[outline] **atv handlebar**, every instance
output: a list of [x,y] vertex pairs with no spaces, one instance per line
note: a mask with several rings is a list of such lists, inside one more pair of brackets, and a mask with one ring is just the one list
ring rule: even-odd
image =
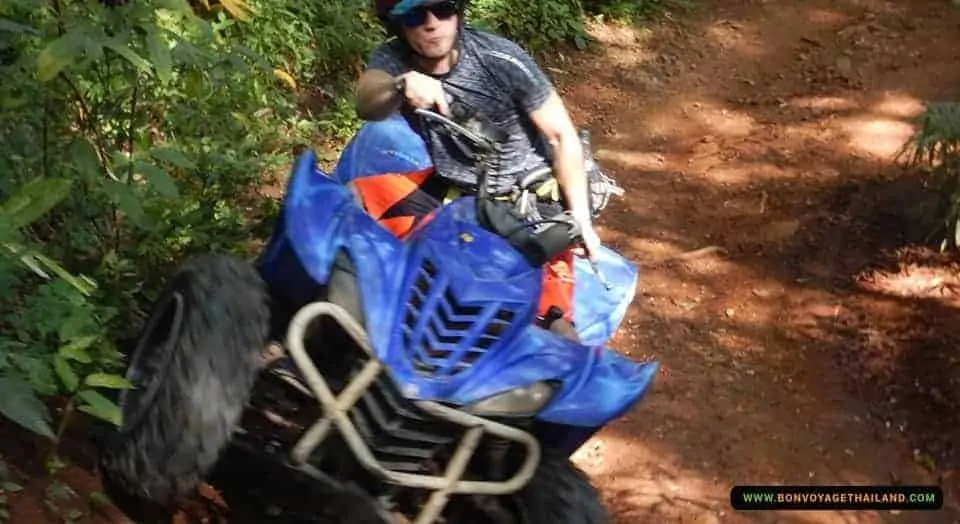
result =
[[461,116],[474,130],[434,111],[418,108],[414,112],[466,138],[481,152],[483,164],[478,178],[477,217],[480,224],[488,230],[504,238],[536,267],[542,265],[567,248],[582,242],[582,230],[580,225],[569,211],[549,218],[530,221],[511,204],[489,198],[487,183],[490,164],[495,161],[504,137],[498,130],[476,114],[472,114],[466,106],[459,106],[453,101],[451,108],[453,114]]
[[495,164],[501,151],[501,144],[506,138],[505,134],[499,132],[484,119],[462,102],[454,100],[449,104],[452,113],[456,115],[470,127],[434,111],[415,107],[414,113],[433,122],[438,123],[448,131],[452,131],[468,140],[480,152],[480,158],[474,158],[480,162],[481,169],[477,179],[478,191],[478,212],[483,213],[480,202],[487,200],[489,196],[488,181],[488,176],[493,164]]
[[469,140],[485,153],[489,153],[496,152],[499,148],[500,144],[492,138],[486,136],[482,133],[470,129],[445,116],[431,110],[417,108],[413,111],[418,115],[439,123],[455,131]]

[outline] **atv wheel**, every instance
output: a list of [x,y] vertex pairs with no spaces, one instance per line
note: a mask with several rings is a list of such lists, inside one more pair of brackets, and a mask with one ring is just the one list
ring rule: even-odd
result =
[[598,492],[586,475],[565,456],[545,452],[541,463],[534,476],[527,485],[515,495],[515,502],[521,516],[520,522],[527,524],[606,524],[611,520],[602,503]]
[[258,371],[260,353],[268,342],[269,315],[268,298],[265,285],[252,267],[234,258],[220,255],[204,255],[188,261],[174,276],[157,303],[130,358],[126,376],[136,389],[121,392],[118,403],[123,413],[123,425],[111,431],[104,440],[100,463],[108,493],[126,512],[139,514],[138,520],[158,518],[152,513],[171,506],[182,496],[194,491],[225,448],[248,400]]
[[361,326],[366,327],[361,297],[357,281],[357,273],[355,265],[346,251],[340,250],[336,254],[328,282],[327,300],[344,308]]

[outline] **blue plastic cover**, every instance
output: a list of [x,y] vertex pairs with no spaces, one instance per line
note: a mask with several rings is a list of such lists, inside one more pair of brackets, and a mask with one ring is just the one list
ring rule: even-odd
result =
[[282,219],[263,258],[261,270],[275,292],[291,297],[301,294],[306,278],[317,284],[326,283],[336,250],[346,249],[355,264],[370,342],[407,396],[466,406],[483,399],[540,381],[555,381],[561,388],[537,416],[541,420],[585,428],[602,427],[637,402],[648,389],[657,370],[656,362],[636,362],[602,346],[618,327],[634,295],[638,271],[629,261],[605,247],[597,262],[613,290],[606,291],[585,260],[576,261],[575,321],[583,343],[578,344],[532,325],[542,281],[541,269],[530,266],[504,239],[490,233],[477,224],[473,197],[462,198],[440,209],[403,242],[365,214],[344,183],[361,176],[422,170],[431,166],[424,144],[398,117],[365,125],[349,144],[332,176],[319,170],[312,151],[299,157],[288,185]]

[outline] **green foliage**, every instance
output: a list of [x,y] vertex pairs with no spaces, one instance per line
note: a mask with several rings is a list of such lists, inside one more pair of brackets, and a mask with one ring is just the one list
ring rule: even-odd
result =
[[10,518],[9,503],[9,497],[20,492],[24,489],[21,485],[13,481],[13,479],[2,456],[0,456],[0,523],[8,522]]
[[643,19],[649,18],[664,11],[678,9],[689,9],[693,4],[693,0],[584,0],[584,11],[601,19],[606,19],[623,23],[628,23]]
[[949,247],[960,248],[960,103],[932,103],[920,117],[918,129],[900,152],[900,156],[910,153],[908,160],[911,165],[931,168],[935,179],[934,183],[940,188],[939,216],[943,226],[942,233],[941,251]]
[[584,48],[590,43],[590,38],[585,29],[583,22],[584,11],[580,0],[535,0],[528,2],[517,2],[510,0],[474,0],[471,4],[469,15],[471,22],[478,27],[490,29],[523,43],[533,52],[537,52],[554,43],[567,41],[572,42],[579,48]]
[[[300,86],[328,82],[328,89],[343,89],[377,38],[361,2],[345,7],[336,1],[306,4],[277,0],[223,2],[198,14],[185,0],[143,0],[109,8],[96,1],[10,0],[0,4],[0,186],[0,282],[6,291],[0,304],[0,414],[37,434],[56,439],[75,410],[118,424],[121,413],[103,392],[131,386],[118,374],[123,358],[114,341],[131,340],[170,266],[192,251],[209,250],[245,253],[253,226],[264,217],[255,191],[264,173],[288,166],[292,144],[315,141],[320,130],[343,137],[342,129],[356,128],[356,119],[341,96],[304,109]],[[69,406],[56,428],[42,396],[64,396]]]
[[585,16],[591,16],[601,19],[610,19],[628,23],[668,9],[688,7],[693,0],[535,0],[524,2],[509,0],[471,0],[469,18],[473,25],[498,32],[522,43],[533,52],[539,52],[557,43],[570,42],[580,49],[586,48],[593,42],[584,25]]

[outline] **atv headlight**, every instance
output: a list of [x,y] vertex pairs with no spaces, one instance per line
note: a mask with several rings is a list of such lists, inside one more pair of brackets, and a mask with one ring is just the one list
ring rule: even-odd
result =
[[545,381],[541,381],[523,387],[517,388],[483,399],[466,407],[466,411],[476,415],[487,416],[503,415],[510,416],[531,416],[537,412],[551,399],[555,392],[555,385]]

